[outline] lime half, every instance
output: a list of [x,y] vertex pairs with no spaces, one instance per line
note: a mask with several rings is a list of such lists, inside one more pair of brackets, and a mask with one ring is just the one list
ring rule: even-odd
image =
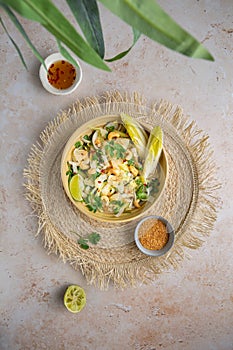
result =
[[84,289],[77,285],[70,285],[67,289],[64,295],[64,304],[69,311],[73,313],[77,313],[81,311],[84,307],[86,304],[86,295]]
[[79,174],[77,174],[73,176],[70,181],[69,186],[70,193],[72,197],[75,201],[82,201],[82,193],[80,183],[80,178]]

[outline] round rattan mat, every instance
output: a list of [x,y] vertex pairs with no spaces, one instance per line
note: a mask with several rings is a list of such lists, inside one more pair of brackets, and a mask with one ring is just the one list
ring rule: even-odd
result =
[[[176,265],[184,254],[184,247],[195,248],[200,247],[204,236],[210,232],[216,217],[216,198],[212,195],[217,186],[213,178],[214,166],[208,143],[208,137],[198,130],[194,123],[189,121],[180,108],[162,101],[149,106],[137,93],[130,96],[116,92],[108,93],[101,97],[96,97],[76,102],[71,109],[60,114],[41,134],[41,145],[33,146],[32,152],[29,158],[29,167],[24,171],[27,179],[27,195],[39,216],[39,230],[44,236],[45,245],[49,252],[54,252],[60,255],[64,261],[68,260],[75,268],[79,268],[90,283],[94,283],[103,288],[107,287],[110,280],[114,282],[116,286],[124,286],[129,283],[146,282],[167,267]],[[164,143],[168,164],[168,171],[166,185],[159,199],[146,215],[154,214],[163,216],[172,223],[176,235],[174,247],[167,255],[159,258],[146,257],[137,248],[134,242],[134,230],[138,220],[117,224],[110,224],[92,220],[75,208],[64,192],[60,176],[61,156],[65,145],[71,134],[80,126],[87,121],[100,116],[117,115],[122,112],[126,112],[150,126],[160,125],[164,132]],[[101,239],[97,246],[84,250],[77,244],[77,236],[75,232],[82,236],[92,232],[99,232]]]

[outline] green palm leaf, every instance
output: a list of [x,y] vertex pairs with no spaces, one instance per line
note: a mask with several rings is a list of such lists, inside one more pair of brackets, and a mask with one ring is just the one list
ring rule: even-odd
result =
[[99,55],[103,59],[105,51],[102,29],[99,14],[99,12],[96,0],[66,0],[66,1],[71,9],[73,14],[77,21],[86,39],[90,45]]
[[74,66],[79,67],[79,64],[78,63],[72,56],[69,52],[62,44],[58,39],[57,42],[59,50],[63,57],[67,59],[67,61],[68,61],[74,65]]
[[69,48],[79,57],[88,63],[98,68],[105,70],[110,71],[109,67],[105,64],[99,55],[89,45],[79,34],[76,30],[65,17],[58,9],[50,0],[42,0],[38,1],[32,0],[1,0],[0,4],[7,4],[21,15],[26,18],[39,22],[44,27],[59,40],[65,44]]
[[137,29],[133,28],[132,27],[133,31],[133,43],[130,47],[130,48],[118,54],[112,58],[108,59],[105,59],[105,61],[110,62],[112,62],[120,59],[127,55],[131,49],[132,49],[139,38],[141,34]]
[[[44,64],[44,60],[43,58],[32,43],[30,39],[25,31],[23,27],[9,7],[5,5],[2,5],[3,9],[5,10],[9,17],[23,37],[27,43],[29,47],[30,47],[34,54],[41,63]],[[17,45],[13,43],[13,44],[18,52],[19,55],[22,61],[22,55],[19,48],[16,47]]]
[[8,37],[14,46],[17,51],[18,54],[20,58],[22,63],[27,70],[28,70],[26,63],[20,50],[18,46],[10,35],[8,31],[7,30],[7,29],[4,24],[1,17],[0,18],[0,22]]
[[141,32],[150,38],[171,49],[188,56],[210,60],[214,60],[211,54],[192,36],[175,22],[158,4],[155,0],[117,0],[113,1],[105,0],[99,0],[104,6],[127,23]]

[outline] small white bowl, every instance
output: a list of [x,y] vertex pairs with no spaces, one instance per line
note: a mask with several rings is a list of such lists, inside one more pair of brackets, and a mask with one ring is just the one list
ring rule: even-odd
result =
[[[81,83],[82,77],[82,70],[80,65],[78,61],[74,60],[78,63],[78,67],[74,65],[74,67],[76,71],[76,78],[74,82],[69,88],[65,89],[57,89],[50,84],[47,77],[48,72],[46,70],[43,64],[41,64],[39,72],[39,76],[43,86],[47,91],[55,95],[67,95],[75,91],[75,90],[79,85]],[[68,61],[67,59],[63,57],[60,53],[53,53],[44,60],[45,64],[48,70],[51,65],[52,64],[57,61],[62,60]]]
[[[170,250],[174,243],[175,234],[172,226],[166,219],[160,216],[152,215],[146,217],[139,221],[139,222],[136,227],[134,236],[135,240],[135,242],[140,251],[147,255],[152,256],[161,256],[165,254]],[[162,249],[158,250],[151,250],[144,247],[141,243],[139,239],[139,231],[141,226],[145,221],[150,220],[154,220],[159,220],[165,224],[168,235],[168,241],[164,247]]]

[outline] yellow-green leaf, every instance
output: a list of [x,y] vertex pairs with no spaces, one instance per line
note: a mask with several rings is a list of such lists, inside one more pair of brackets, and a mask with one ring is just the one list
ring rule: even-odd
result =
[[146,154],[145,161],[143,166],[143,170],[141,176],[143,183],[146,183],[150,176],[152,176],[155,171],[160,158],[163,146],[163,133],[162,129],[158,126],[154,127],[150,134],[150,135],[146,149]]

